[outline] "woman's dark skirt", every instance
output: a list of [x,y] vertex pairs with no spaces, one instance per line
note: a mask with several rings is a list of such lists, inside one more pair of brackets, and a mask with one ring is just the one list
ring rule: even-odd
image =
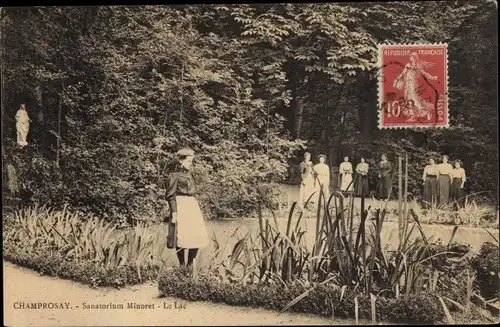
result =
[[428,208],[436,204],[437,200],[437,176],[433,175],[429,176],[427,176],[424,183],[424,200],[425,202],[423,207]]
[[439,203],[440,205],[444,205],[448,204],[450,193],[451,180],[449,175],[439,175],[438,182],[438,197]]
[[368,197],[369,195],[368,177],[365,175],[358,174],[356,179],[355,180],[355,193],[357,196],[361,196]]
[[389,175],[385,176],[382,176],[379,180],[378,191],[379,189],[378,195],[379,199],[387,199],[389,195],[389,191],[391,186],[391,176]]
[[463,206],[464,201],[462,187],[461,189],[462,179],[460,178],[454,178],[451,185],[450,199],[453,201],[456,201],[459,206]]

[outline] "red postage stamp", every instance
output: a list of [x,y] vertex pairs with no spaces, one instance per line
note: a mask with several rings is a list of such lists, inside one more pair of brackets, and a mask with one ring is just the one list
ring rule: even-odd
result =
[[448,113],[448,95],[447,44],[382,44],[379,45],[378,62],[380,69],[378,84],[379,128],[383,129],[392,128],[449,128]]

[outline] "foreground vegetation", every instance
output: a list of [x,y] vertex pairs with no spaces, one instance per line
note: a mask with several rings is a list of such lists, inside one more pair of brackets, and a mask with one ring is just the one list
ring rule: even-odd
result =
[[[224,283],[214,275],[206,272],[200,274],[194,279],[188,270],[175,268],[166,271],[164,277],[159,280],[159,289],[163,296],[172,296],[194,301],[212,301],[232,305],[258,307],[279,311],[285,308],[295,312],[321,315],[326,317],[359,319],[377,321],[408,323],[433,323],[441,321],[444,317],[439,298],[431,293],[427,292],[416,295],[403,295],[398,298],[388,298],[381,296],[366,296],[355,291],[339,287],[332,283],[322,283],[312,288],[299,282],[290,283],[285,286],[273,283],[263,285],[259,283]],[[294,306],[289,305],[295,299],[306,292],[307,296]]]
[[[15,216],[4,221],[4,259],[49,275],[75,280],[95,286],[112,286],[119,287],[158,279],[160,293],[166,296],[174,296],[190,300],[208,300],[236,305],[258,306],[271,309],[313,313],[329,316],[400,322],[438,322],[444,319],[451,321],[465,314],[470,319],[488,319],[486,314],[478,308],[486,305],[486,301],[499,296],[490,290],[498,289],[499,257],[499,244],[486,243],[477,254],[472,253],[468,245],[453,243],[453,238],[446,244],[439,244],[424,235],[417,217],[407,227],[395,252],[387,252],[379,237],[385,211],[377,211],[376,219],[370,222],[366,221],[367,209],[359,227],[351,227],[355,214],[349,211],[349,201],[338,195],[330,201],[336,203],[336,215],[320,210],[317,214],[316,244],[311,249],[304,242],[305,233],[300,224],[303,215],[290,213],[285,233],[280,233],[275,220],[261,218],[261,230],[256,237],[250,234],[235,239],[234,245],[220,244],[214,236],[215,249],[206,265],[196,267],[194,274],[180,268],[166,268],[166,234],[156,226],[144,223],[130,229],[120,230],[115,224],[66,210],[56,211],[41,207],[27,208],[16,212]],[[408,235],[415,228],[421,231],[421,238],[410,240]]]
[[422,217],[423,223],[438,224],[447,224],[474,227],[479,227],[499,229],[499,220],[498,209],[496,213],[493,208],[479,204],[475,200],[471,200],[467,196],[462,206],[457,211],[455,204],[447,205],[435,206],[427,210],[423,210]]

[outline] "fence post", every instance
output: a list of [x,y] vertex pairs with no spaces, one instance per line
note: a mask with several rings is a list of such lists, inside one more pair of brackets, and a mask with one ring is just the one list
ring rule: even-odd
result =
[[408,154],[409,153],[405,152],[405,164],[404,193],[404,208],[403,213],[404,211],[402,225],[403,230],[402,234],[404,238],[405,236],[407,226],[408,216],[408,203],[407,205],[408,199],[408,180],[409,182],[408,175]]
[[403,217],[402,198],[402,168],[402,158],[400,154],[398,157],[398,232],[400,243],[401,245],[402,231],[402,221]]

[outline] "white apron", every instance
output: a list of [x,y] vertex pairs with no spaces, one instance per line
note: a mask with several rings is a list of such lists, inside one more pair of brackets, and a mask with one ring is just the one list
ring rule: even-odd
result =
[[352,172],[352,164],[349,162],[342,162],[339,168],[341,175],[341,188],[340,186],[341,191],[352,191],[353,189],[353,183],[350,183],[353,181]]
[[183,248],[203,248],[209,245],[208,233],[202,212],[195,197],[189,196],[176,196],[177,210],[177,246]]

